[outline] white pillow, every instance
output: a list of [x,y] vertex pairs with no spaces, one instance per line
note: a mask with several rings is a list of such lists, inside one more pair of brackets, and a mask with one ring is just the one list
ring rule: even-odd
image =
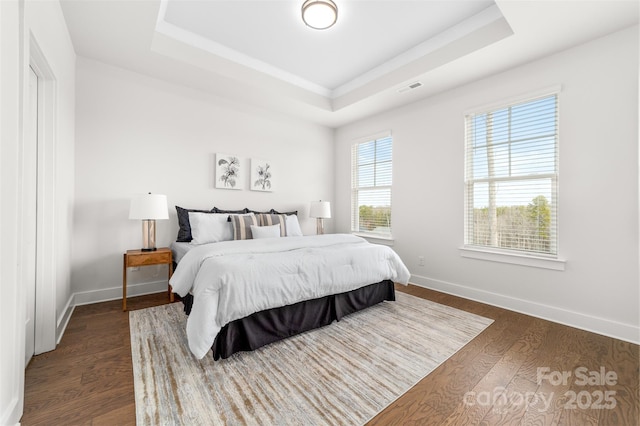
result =
[[270,238],[280,237],[280,224],[268,226],[258,226],[252,225],[250,226],[253,239]]
[[228,221],[229,214],[199,213],[201,212],[189,212],[189,219],[192,235],[192,239],[191,243],[195,245],[233,240],[233,228],[231,222]]
[[286,215],[286,236],[303,236],[298,220],[297,215]]

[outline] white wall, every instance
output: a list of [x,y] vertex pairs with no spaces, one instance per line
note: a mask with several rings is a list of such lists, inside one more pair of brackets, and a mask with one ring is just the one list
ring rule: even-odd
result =
[[[215,206],[230,209],[248,208],[257,209],[298,210],[303,233],[315,233],[315,223],[308,216],[309,201],[318,199],[331,200],[333,196],[334,155],[333,130],[283,117],[266,111],[232,103],[225,100],[88,59],[79,58],[77,65],[76,165],[75,169],[76,197],[73,232],[72,287],[77,303],[121,297],[122,281],[122,253],[141,246],[141,223],[127,219],[130,200],[135,195],[148,192],[167,194],[171,220],[158,222],[157,246],[168,246],[176,237],[178,227],[174,206],[210,209]],[[244,158],[243,168],[248,172],[251,157],[271,161],[277,185],[273,192],[250,192],[248,173],[240,191],[214,188],[214,153],[234,154]],[[134,294],[161,289],[166,283],[164,266],[142,268],[129,273],[128,292]]]
[[[385,130],[393,131],[394,149],[393,233],[395,240],[394,247],[412,272],[412,282],[417,284],[633,341],[639,342],[638,166],[638,31],[635,27],[447,92],[426,100],[339,128],[336,133],[336,227],[338,231],[349,231],[349,201],[350,145],[354,139]],[[565,271],[557,271],[463,258],[458,254],[463,242],[463,182],[464,114],[467,110],[555,85],[563,85],[560,97],[560,156],[559,257],[567,260]],[[418,256],[426,256],[425,266],[418,266]]]
[[0,195],[2,199],[0,206],[0,256],[2,263],[0,270],[0,288],[4,305],[0,312],[0,333],[3,343],[0,349],[0,424],[16,424],[22,415],[24,376],[22,370],[24,362],[24,327],[20,328],[18,324],[24,324],[25,312],[23,304],[24,293],[18,285],[18,256],[19,240],[18,235],[20,192],[17,184],[19,173],[18,163],[21,133],[21,110],[22,100],[21,81],[22,75],[21,66],[22,36],[20,25],[22,21],[21,5],[17,2],[0,2],[0,177]]
[[16,1],[1,1],[0,6],[0,67],[0,130],[1,147],[0,152],[0,196],[2,200],[0,212],[0,256],[2,263],[0,270],[0,290],[3,296],[4,307],[0,311],[0,328],[3,343],[0,350],[0,424],[17,424],[23,411],[25,294],[20,272],[22,214],[21,190],[22,135],[24,96],[24,78],[30,59],[32,42],[38,45],[55,79],[52,83],[56,93],[52,106],[55,110],[50,143],[41,151],[48,156],[43,161],[47,164],[46,179],[50,181],[46,199],[48,221],[51,225],[45,230],[47,251],[41,255],[48,258],[47,273],[43,280],[50,298],[44,305],[38,305],[38,316],[51,317],[37,333],[54,346],[59,324],[64,321],[67,303],[70,297],[69,267],[71,211],[70,207],[73,203],[73,170],[75,57],[61,10],[58,2]]

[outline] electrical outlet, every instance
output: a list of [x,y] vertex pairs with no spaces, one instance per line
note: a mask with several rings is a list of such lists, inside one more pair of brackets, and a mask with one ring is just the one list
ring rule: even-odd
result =
[[418,259],[418,265],[420,266],[424,266],[425,264],[425,260],[424,256],[419,256]]

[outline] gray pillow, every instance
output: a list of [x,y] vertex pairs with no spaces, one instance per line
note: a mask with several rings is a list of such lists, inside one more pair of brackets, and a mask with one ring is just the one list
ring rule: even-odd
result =
[[256,216],[252,213],[247,214],[233,214],[229,216],[231,220],[233,228],[233,236],[234,240],[252,239],[251,225],[258,226],[258,222]]

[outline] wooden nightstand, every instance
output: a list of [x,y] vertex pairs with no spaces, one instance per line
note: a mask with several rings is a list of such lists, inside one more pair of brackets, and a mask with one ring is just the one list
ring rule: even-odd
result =
[[[123,311],[127,310],[126,306],[127,292],[127,268],[132,267],[146,266],[162,264],[168,264],[168,279],[171,278],[173,271],[172,251],[168,248],[159,248],[154,251],[143,251],[139,249],[135,250],[129,250],[124,254],[123,269],[123,299],[122,303]],[[170,284],[168,284],[168,290],[170,301],[173,302],[174,298]]]

